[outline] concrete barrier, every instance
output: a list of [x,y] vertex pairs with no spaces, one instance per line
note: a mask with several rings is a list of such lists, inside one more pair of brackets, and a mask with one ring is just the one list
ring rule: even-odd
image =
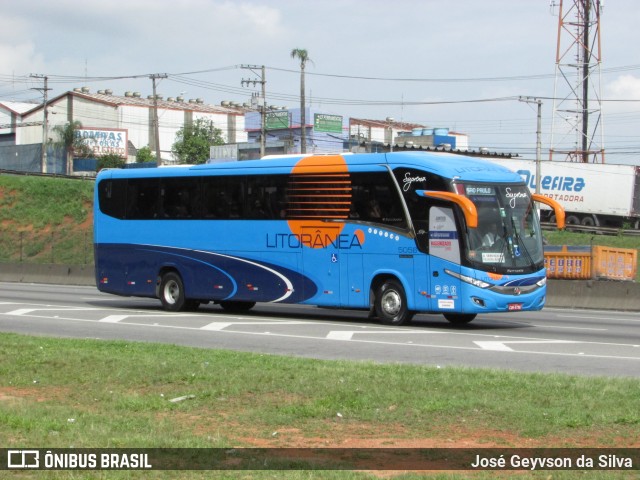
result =
[[[561,308],[608,309],[615,310],[640,311],[640,284],[633,282],[593,280],[555,280],[548,280],[546,306]],[[69,285],[82,285],[95,286],[94,265],[68,265],[46,264],[6,263],[0,265],[0,281],[5,282],[39,283]]]
[[9,263],[0,263],[0,281],[7,282],[36,283],[71,285],[88,285],[95,286],[95,271],[93,265],[71,265],[49,264]]
[[569,308],[604,309],[634,311],[640,311],[640,284],[634,282],[624,281],[589,280],[548,280],[547,287],[547,300],[546,305],[550,307]]

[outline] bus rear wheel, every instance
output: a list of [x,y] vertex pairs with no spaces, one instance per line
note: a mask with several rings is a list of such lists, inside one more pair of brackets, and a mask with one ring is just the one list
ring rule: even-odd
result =
[[459,314],[445,313],[444,316],[446,320],[455,325],[463,325],[469,323],[476,318],[477,314]]
[[234,313],[240,313],[248,311],[255,306],[256,302],[240,301],[220,301],[219,303],[222,308],[226,311]]
[[408,310],[406,296],[404,289],[398,281],[390,279],[383,282],[376,291],[374,307],[377,315],[381,323],[392,325],[403,325],[410,322],[415,312]]
[[185,296],[183,283],[181,277],[175,272],[168,272],[162,276],[159,290],[160,298],[164,309],[168,311],[181,311],[188,304]]

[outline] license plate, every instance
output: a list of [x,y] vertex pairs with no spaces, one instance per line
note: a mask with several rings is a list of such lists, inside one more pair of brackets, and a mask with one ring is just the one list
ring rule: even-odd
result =
[[522,310],[523,303],[511,303],[509,304],[508,305],[508,310],[511,311],[518,311]]

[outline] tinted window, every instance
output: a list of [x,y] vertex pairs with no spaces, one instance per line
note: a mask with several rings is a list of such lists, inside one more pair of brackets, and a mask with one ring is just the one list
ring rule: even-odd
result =
[[425,222],[428,217],[428,202],[421,201],[421,198],[415,192],[419,190],[444,191],[450,191],[450,180],[435,174],[421,170],[406,168],[399,168],[394,170],[394,174],[401,188],[411,216],[414,223],[421,220]]
[[197,218],[199,213],[199,183],[198,178],[190,177],[180,177],[176,178],[164,178],[160,180],[160,194],[159,217],[171,219],[188,219]]
[[126,219],[155,219],[160,218],[159,211],[159,179],[153,178],[149,179],[128,179],[126,199],[127,203],[126,210]]
[[359,172],[351,175],[352,189],[352,206],[349,218],[355,220],[360,220],[402,227],[406,227],[406,221],[400,199],[395,185],[387,172]]
[[126,180],[117,180],[109,179],[107,180],[102,180],[98,186],[98,198],[100,211],[106,215],[122,219],[125,215],[126,195]]
[[406,227],[406,220],[396,186],[387,172],[361,172],[350,174],[346,173],[329,177],[322,174],[271,175],[203,177],[144,178],[109,180],[100,181],[99,192],[100,209],[104,213],[118,218],[137,219],[300,219],[308,218],[357,220],[401,227]]
[[287,182],[288,176],[284,175],[263,175],[261,176],[250,176],[246,177],[245,201],[245,213],[244,217],[248,219],[277,219],[286,218],[287,202]]
[[225,177],[202,177],[203,209],[203,217],[206,219],[239,219],[243,213],[243,191],[244,177],[234,176],[229,176]]

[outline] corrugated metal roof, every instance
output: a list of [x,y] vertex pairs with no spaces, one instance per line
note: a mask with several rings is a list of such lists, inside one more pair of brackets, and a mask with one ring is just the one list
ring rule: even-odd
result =
[[[207,104],[199,100],[182,101],[163,99],[158,98],[157,103],[158,107],[164,109],[185,110],[197,112],[239,115],[243,115],[244,109],[240,107],[230,107]],[[79,92],[74,90],[61,95],[59,98],[65,95],[70,95],[93,100],[103,103],[119,106],[130,106],[153,107],[155,103],[152,98],[143,98],[142,96],[126,95],[119,95],[102,93]]]
[[351,118],[350,121],[351,124],[359,124],[365,126],[373,127],[388,128],[392,126],[396,130],[405,130],[410,131],[414,128],[428,128],[423,125],[412,123],[397,121],[377,120],[371,119],[367,119]]
[[30,103],[24,102],[2,101],[0,105],[8,110],[18,114],[22,114],[37,107],[39,104]]

